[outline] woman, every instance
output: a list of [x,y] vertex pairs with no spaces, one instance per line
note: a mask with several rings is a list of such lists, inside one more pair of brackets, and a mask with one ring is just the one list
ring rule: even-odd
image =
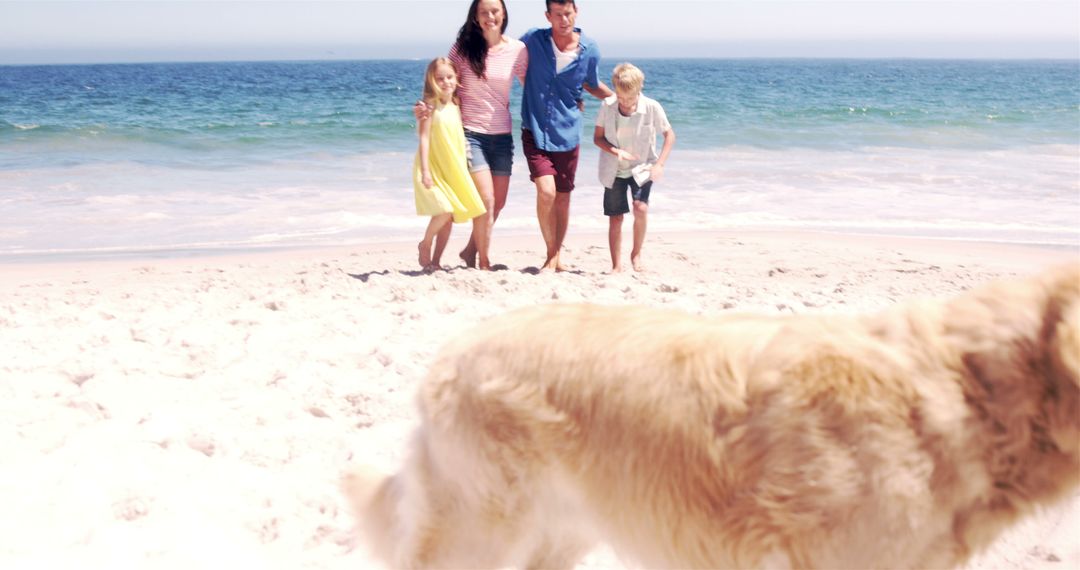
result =
[[[509,22],[504,0],[472,0],[466,20],[447,56],[460,70],[461,115],[469,151],[469,171],[488,213],[473,219],[473,231],[468,243],[459,255],[468,266],[487,270],[491,268],[489,256],[490,241],[493,225],[506,201],[513,160],[512,120],[509,108],[511,86],[514,76],[523,84],[528,61],[527,51],[522,41],[503,35]],[[418,117],[428,112],[418,104],[416,111]]]

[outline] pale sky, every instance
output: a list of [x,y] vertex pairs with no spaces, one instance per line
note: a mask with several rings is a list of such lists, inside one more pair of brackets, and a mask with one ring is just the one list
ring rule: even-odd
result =
[[[606,57],[901,57],[924,58],[1051,58],[1080,59],[1080,1],[996,0],[578,0],[580,28],[598,41]],[[144,0],[114,1],[88,0],[0,0],[0,64],[291,59],[427,58],[446,50],[464,20],[469,0],[238,1]],[[506,0],[511,21],[507,33],[516,37],[531,27],[546,27],[543,0]]]

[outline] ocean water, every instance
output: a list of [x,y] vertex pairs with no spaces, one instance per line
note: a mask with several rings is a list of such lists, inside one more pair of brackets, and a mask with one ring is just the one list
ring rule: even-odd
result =
[[[414,215],[410,172],[416,141],[410,106],[420,93],[424,61],[355,61],[46,66],[0,66],[0,258],[8,260],[55,256],[136,255],[183,255],[196,251],[348,244],[418,238],[427,221]],[[796,60],[656,60],[636,60],[647,76],[645,93],[662,102],[679,137],[664,180],[653,188],[651,230],[694,229],[794,229],[1080,246],[1080,61]],[[583,144],[570,231],[602,231],[606,226],[596,172],[597,150]],[[495,234],[536,234],[535,197],[518,143],[508,203]],[[598,103],[587,100],[585,141],[589,141]],[[517,126],[520,87],[515,87],[512,111]],[[603,61],[601,76],[607,76],[618,60]]]

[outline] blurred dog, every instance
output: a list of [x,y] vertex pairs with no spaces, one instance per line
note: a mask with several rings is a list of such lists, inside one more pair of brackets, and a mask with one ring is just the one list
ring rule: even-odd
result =
[[402,471],[390,477],[359,469],[342,481],[374,552],[394,568],[570,568],[598,542],[608,542],[626,561],[652,568],[948,568],[958,566],[1018,518],[1063,497],[1078,483],[1080,447],[1080,267],[1066,267],[1029,280],[994,284],[947,301],[923,301],[867,317],[727,315],[709,318],[650,308],[550,305],[516,311],[485,323],[442,350],[419,394],[421,420]]

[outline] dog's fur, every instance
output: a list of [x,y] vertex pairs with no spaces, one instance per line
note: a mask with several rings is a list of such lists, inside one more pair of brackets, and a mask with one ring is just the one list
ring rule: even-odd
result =
[[1080,268],[1066,267],[1026,281],[997,283],[948,301],[910,304],[865,318],[826,316],[724,316],[709,318],[650,308],[552,305],[520,310],[487,322],[442,350],[419,394],[421,422],[402,471],[389,477],[362,470],[347,475],[343,484],[375,553],[393,568],[571,567],[597,542],[608,542],[625,560],[651,568],[950,568],[961,564],[1019,517],[1061,498],[1078,484],[1080,447]]

